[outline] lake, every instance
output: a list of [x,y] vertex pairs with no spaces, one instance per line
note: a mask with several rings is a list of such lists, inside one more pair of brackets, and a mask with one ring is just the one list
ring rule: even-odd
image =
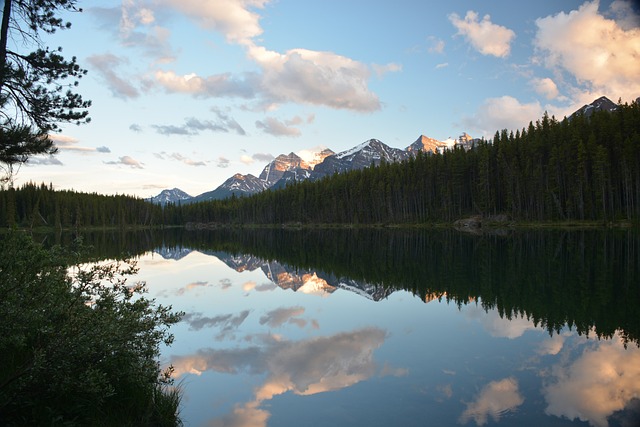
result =
[[106,259],[127,251],[139,262],[137,280],[146,281],[152,298],[187,314],[173,329],[175,343],[163,350],[162,365],[174,365],[176,381],[185,390],[181,415],[186,426],[477,426],[640,426],[640,233],[627,230],[507,231],[476,235],[449,230],[352,230],[157,231],[134,234],[90,234],[84,238]]

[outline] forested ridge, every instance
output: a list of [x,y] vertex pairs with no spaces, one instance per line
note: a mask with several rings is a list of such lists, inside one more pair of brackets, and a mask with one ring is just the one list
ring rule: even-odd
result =
[[359,224],[448,222],[471,215],[490,216],[504,213],[517,220],[538,221],[589,220],[593,221],[636,220],[640,217],[640,104],[622,105],[613,113],[597,112],[589,117],[579,115],[559,121],[545,114],[541,119],[520,130],[496,132],[492,141],[482,141],[469,151],[459,148],[439,154],[418,153],[416,157],[401,163],[392,163],[334,175],[318,182],[303,181],[278,191],[266,191],[251,197],[209,202],[183,207],[181,214],[186,221],[201,222],[277,224],[282,223],[344,223]]
[[182,225],[189,223],[246,224],[275,224],[298,223],[325,224],[415,224],[451,221],[473,215],[485,217],[505,215],[519,221],[638,221],[640,217],[640,104],[635,103],[621,104],[615,112],[596,112],[588,117],[578,115],[559,121],[545,114],[541,119],[516,132],[504,130],[497,132],[492,140],[479,142],[469,151],[459,148],[438,154],[422,153],[402,163],[389,163],[331,176],[320,181],[301,181],[280,190],[268,190],[252,196],[182,205],[170,204],[163,208],[138,198],[123,195],[113,196],[52,190],[52,186],[27,184],[20,188],[0,190],[0,226],[108,227]]

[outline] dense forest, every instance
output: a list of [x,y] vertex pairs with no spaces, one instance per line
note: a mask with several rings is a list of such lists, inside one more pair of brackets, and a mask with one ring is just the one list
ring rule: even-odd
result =
[[157,206],[138,198],[121,195],[109,196],[53,190],[51,186],[27,184],[20,188],[0,190],[0,225],[25,227],[48,226],[61,228],[72,227],[112,227],[182,225],[187,223],[260,224],[310,223],[315,224],[421,224],[435,222],[448,222],[474,215],[485,217],[504,215],[518,221],[638,221],[640,217],[640,103],[621,104],[615,112],[596,112],[588,117],[577,115],[559,121],[546,115],[522,130],[497,132],[492,140],[479,142],[470,151],[459,148],[438,154],[422,153],[402,163],[389,163],[332,176],[316,182],[302,181],[280,190],[268,190],[252,196],[182,205]]
[[463,217],[477,215],[485,217],[505,214],[516,220],[538,221],[588,220],[593,221],[638,220],[640,216],[640,104],[622,105],[613,113],[597,112],[589,117],[578,115],[560,122],[545,115],[535,123],[514,133],[504,130],[496,133],[492,141],[481,142],[470,150],[456,149],[439,154],[421,153],[406,162],[388,164],[335,175],[318,182],[303,181],[278,191],[266,191],[251,197],[209,202],[182,207],[181,214],[186,221],[200,222],[277,224],[282,223],[346,223],[357,224],[450,222]]

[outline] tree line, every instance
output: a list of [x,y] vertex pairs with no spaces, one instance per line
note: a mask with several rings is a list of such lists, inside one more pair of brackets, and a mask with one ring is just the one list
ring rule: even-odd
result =
[[481,141],[468,151],[458,148],[438,154],[422,153],[402,163],[391,163],[334,175],[318,182],[302,181],[276,191],[267,191],[250,196],[178,207],[184,221],[203,222],[273,224],[288,223],[342,223],[359,224],[449,222],[470,215],[487,217],[504,214],[518,220],[531,221],[557,221],[588,220],[593,221],[636,220],[640,219],[640,104],[635,103],[621,104],[615,112],[596,112],[588,118],[580,114],[559,121],[545,114],[541,119],[516,132],[504,130],[497,132],[491,141]]
[[252,196],[187,204],[171,204],[161,207],[139,198],[123,195],[110,196],[53,190],[51,185],[29,183],[17,189],[10,188],[0,191],[0,225],[27,227],[43,225],[53,227],[112,227],[182,225],[190,223],[245,224],[419,224],[435,222],[450,222],[469,216],[490,217],[503,214],[520,221],[638,221],[640,217],[640,104],[620,104],[615,112],[596,112],[588,117],[579,114],[559,121],[545,114],[541,119],[516,132],[504,130],[497,132],[491,141],[480,140],[470,151],[458,148],[440,153],[420,153],[405,162],[389,163],[330,176],[320,181],[300,181],[279,190],[268,190]]

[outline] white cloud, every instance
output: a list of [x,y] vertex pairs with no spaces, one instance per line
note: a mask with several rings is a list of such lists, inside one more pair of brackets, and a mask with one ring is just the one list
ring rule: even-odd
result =
[[640,398],[640,349],[633,346],[625,348],[620,337],[616,334],[613,339],[606,341],[598,341],[587,347],[577,359],[569,363],[562,363],[553,367],[551,381],[543,387],[542,393],[547,403],[546,414],[589,422],[592,426],[605,427],[609,425],[607,418],[615,412],[621,410],[634,399]]
[[[79,141],[75,138],[67,135],[59,134],[49,134],[49,139],[53,141],[56,147],[61,151],[72,151],[84,153],[98,152],[103,153],[110,153],[110,148],[103,146],[95,148],[93,147],[86,147],[77,145]],[[42,159],[39,161],[43,161]]]
[[257,128],[262,129],[266,133],[274,136],[278,136],[299,137],[301,134],[301,130],[294,126],[299,123],[289,121],[284,123],[275,118],[271,117],[268,117],[263,120],[259,120],[255,123]]
[[[537,56],[537,60],[555,73],[567,73],[576,80],[578,85],[585,90],[607,96],[612,99],[635,97],[640,91],[640,28],[636,27],[625,29],[626,25],[604,17],[598,12],[599,1],[586,2],[576,10],[567,13],[561,12],[556,15],[542,18],[536,20],[537,32],[533,41]],[[628,7],[625,19],[638,21],[638,16]],[[614,7],[619,7],[621,3],[615,3]]]
[[524,400],[518,389],[518,383],[516,379],[512,378],[506,378],[499,381],[492,381],[483,388],[475,400],[467,405],[467,407],[460,418],[460,422],[464,424],[473,419],[479,427],[486,424],[489,416],[498,422],[500,418],[505,412],[513,410],[522,404]]
[[485,101],[474,115],[463,119],[463,125],[472,131],[480,133],[486,138],[492,138],[496,132],[505,129],[514,131],[527,126],[530,121],[536,122],[544,113],[543,107],[537,102],[525,104],[520,103],[517,99],[510,96],[503,96],[498,98],[490,98]]
[[262,29],[259,23],[260,16],[251,10],[255,8],[264,8],[271,0],[220,0],[212,1],[190,0],[164,0],[164,3],[185,14],[198,23],[201,27],[214,30],[224,34],[228,42],[244,44],[249,43],[251,39],[262,34]]
[[258,46],[254,39],[262,33],[259,21],[260,16],[252,10],[267,5],[268,0],[223,0],[216,2],[203,2],[195,0],[165,0],[165,4],[185,14],[205,28],[223,33],[228,42],[240,44],[246,48],[248,58],[256,63],[261,70],[254,73],[246,73],[241,76],[225,73],[202,76],[193,74],[179,75],[172,71],[158,70],[155,74],[155,82],[169,92],[187,93],[200,97],[237,97],[256,100],[264,108],[283,103],[297,103],[326,106],[332,108],[368,112],[379,110],[381,106],[379,99],[367,86],[372,70],[381,73],[400,70],[401,66],[394,64],[368,66],[352,59],[330,52],[315,51],[304,49],[292,49],[283,54]]
[[262,70],[261,86],[263,90],[262,96],[269,102],[282,103],[288,102],[327,106],[336,109],[345,109],[363,112],[372,112],[380,109],[381,105],[377,96],[369,90],[367,83],[370,77],[370,70],[365,64],[331,52],[322,52],[303,49],[293,49],[281,54],[255,46],[249,49],[249,56],[261,66]]
[[155,81],[168,92],[186,93],[201,97],[230,97],[253,98],[256,96],[255,87],[259,86],[257,81],[253,82],[250,75],[246,75],[244,79],[239,79],[228,73],[217,74],[206,77],[201,77],[193,73],[187,74],[181,76],[172,71],[160,71],[155,72]]
[[544,96],[548,99],[553,99],[557,97],[559,93],[558,88],[556,84],[552,79],[548,78],[534,78],[531,83],[537,93]]
[[122,156],[116,161],[103,162],[106,164],[115,165],[121,165],[128,166],[134,169],[143,169],[143,163],[140,162],[129,156]]
[[240,161],[243,163],[247,165],[253,164],[255,160],[250,156],[245,154],[240,156]]
[[513,31],[505,27],[498,25],[492,23],[489,15],[485,15],[480,22],[478,14],[474,11],[468,11],[463,20],[455,13],[449,15],[449,19],[453,25],[457,28],[458,34],[464,36],[467,41],[477,50],[484,55],[492,55],[498,57],[505,57],[509,55],[510,51],[510,44],[516,34]]

